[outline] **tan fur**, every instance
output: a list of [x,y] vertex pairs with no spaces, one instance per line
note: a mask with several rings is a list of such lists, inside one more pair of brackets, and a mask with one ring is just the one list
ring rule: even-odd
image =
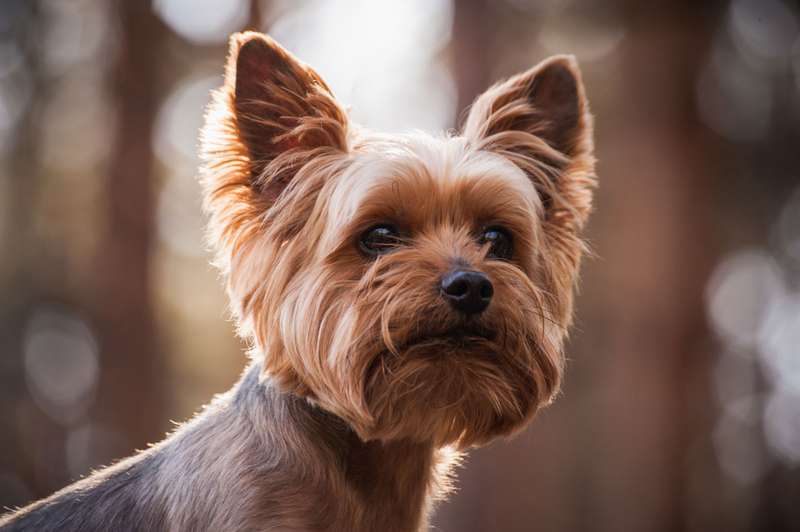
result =
[[[267,37],[250,33],[233,37],[226,81],[209,112],[204,138],[206,205],[211,217],[210,230],[243,336],[253,343],[253,356],[264,361],[265,377],[345,420],[363,440],[428,442],[465,448],[519,430],[558,390],[563,367],[562,345],[572,314],[572,295],[583,246],[579,236],[590,209],[594,181],[590,117],[577,66],[571,57],[556,57],[487,91],[473,105],[462,136],[377,135],[352,125],[320,77]],[[497,333],[494,339],[459,343],[446,336],[459,322],[433,287],[454,262],[489,274],[497,294],[480,325]],[[365,228],[389,220],[409,235],[409,244],[370,263],[354,245]],[[513,231],[518,254],[512,263],[489,260],[473,235],[483,226],[500,222]],[[237,102],[237,94],[247,93],[248,102]],[[249,70],[237,76],[237,62]],[[243,60],[241,46],[251,46]]]
[[[489,89],[475,101],[461,135],[379,135],[354,126],[319,76],[265,35],[247,32],[232,37],[224,85],[215,94],[202,135],[202,176],[211,242],[225,280],[240,333],[251,345],[253,363],[236,389],[156,447],[104,473],[105,482],[89,480],[20,512],[7,530],[24,530],[29,522],[44,530],[99,530],[115,525],[173,530],[287,530],[410,531],[426,529],[431,506],[449,492],[452,468],[464,450],[519,431],[558,393],[564,367],[563,344],[572,318],[573,292],[584,247],[580,235],[591,206],[591,189],[595,185],[591,119],[575,59],[558,56]],[[495,289],[490,305],[478,316],[456,313],[440,293],[441,279],[455,268],[484,272]],[[359,249],[359,238],[370,227],[387,222],[398,228],[402,239],[390,253],[371,258]],[[511,233],[515,252],[508,261],[489,256],[489,247],[477,238],[486,227],[499,225]],[[88,497],[109,511],[102,516],[74,510]]]
[[[293,392],[306,396],[348,421],[364,439],[393,439],[400,436],[433,440],[438,444],[479,444],[518,427],[557,391],[562,365],[561,344],[571,317],[572,291],[583,246],[578,235],[589,211],[593,178],[591,121],[574,59],[557,57],[490,89],[476,101],[461,137],[379,136],[353,128],[320,77],[264,35],[244,34],[234,37],[225,83],[210,110],[204,136],[205,182],[212,237],[244,336],[254,342],[254,356],[264,356],[267,373]],[[498,288],[497,304],[484,317],[486,326],[504,333],[495,342],[471,346],[457,359],[440,354],[452,348],[424,337],[436,337],[457,323],[432,286],[457,260],[490,274]],[[552,66],[576,77],[577,121],[562,152],[540,135],[553,128],[546,113],[528,93],[539,72]],[[413,245],[369,264],[352,244],[369,225],[382,221],[398,223],[414,238]],[[519,249],[516,265],[485,260],[472,235],[482,225],[500,222],[513,229]],[[239,82],[245,89],[237,89],[236,59],[264,78]],[[442,405],[440,418],[408,402]],[[427,383],[438,383],[435,396],[410,391]],[[247,112],[236,102],[236,90],[249,94]],[[274,158],[251,163],[250,152],[273,154]],[[252,149],[238,132],[244,127],[256,140]],[[242,60],[239,51],[245,42],[256,51]],[[542,106],[559,99],[557,94],[543,94]]]

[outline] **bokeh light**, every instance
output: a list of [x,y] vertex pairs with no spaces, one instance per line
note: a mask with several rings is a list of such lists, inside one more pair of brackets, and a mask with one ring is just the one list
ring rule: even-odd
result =
[[164,183],[158,196],[157,219],[158,236],[171,249],[179,254],[201,257],[204,253],[200,191],[195,178],[199,162],[198,151],[198,135],[203,122],[203,111],[210,101],[212,91],[220,86],[221,76],[201,76],[191,75],[181,82],[165,100],[157,115],[153,140],[153,150],[167,170]]
[[596,4],[590,5],[574,2],[551,2],[548,8],[542,9],[543,17],[541,23],[542,29],[539,35],[539,41],[548,52],[554,54],[574,53],[583,62],[595,61],[608,57],[621,43],[626,33],[626,29],[619,12],[613,5]]
[[199,130],[203,123],[203,111],[211,99],[211,91],[219,87],[222,81],[221,74],[201,76],[187,76],[169,95],[161,106],[157,115],[153,140],[153,149],[163,164],[185,172],[195,173],[199,159],[197,154]]
[[32,87],[30,77],[25,71],[21,53],[14,45],[8,45],[0,48],[0,154],[11,148],[11,136],[16,125],[26,111],[30,100]]
[[767,254],[758,250],[744,250],[733,254],[720,263],[708,284],[707,296],[710,319],[716,331],[727,341],[736,346],[753,347],[757,341],[760,328],[769,307],[774,304],[784,289],[780,270],[772,258]]
[[791,464],[800,464],[800,393],[796,391],[779,390],[770,396],[765,413],[765,426],[767,441],[773,453],[783,460]]
[[225,42],[230,34],[242,28],[247,19],[248,13],[248,2],[244,0],[229,0],[222,2],[211,0],[154,0],[154,9],[159,15],[176,33],[193,42],[200,44],[205,44]]
[[102,0],[73,0],[67,1],[49,0],[42,3],[47,30],[41,33],[40,49],[46,66],[52,77],[68,74],[75,65],[89,61],[102,65],[106,64],[114,58],[116,42],[112,34],[114,27],[111,22],[111,4]]
[[795,267],[800,267],[800,187],[797,187],[789,197],[781,209],[777,223],[775,224],[774,231],[778,246],[786,258],[793,262]]
[[38,406],[57,422],[69,425],[78,421],[85,415],[91,405],[98,375],[98,345],[88,325],[76,315],[65,308],[50,307],[37,310],[31,317],[25,331],[24,346],[25,373],[29,389]]
[[[759,336],[759,351],[765,364],[768,375],[775,386],[800,393],[800,294],[786,293],[772,302],[766,315]],[[800,409],[798,409],[798,416],[800,416]]]
[[781,0],[734,0],[730,8],[730,32],[739,51],[748,58],[751,54],[759,60],[756,64],[761,64],[765,61],[775,61],[778,66],[784,64],[798,35],[799,30],[796,7]]
[[439,55],[449,40],[454,8],[450,0],[416,0],[405,2],[358,0],[308,1],[296,9],[287,11],[275,21],[270,30],[271,35],[320,73],[340,100],[351,108],[353,119],[366,127],[395,132],[412,129],[436,131],[453,126],[455,121],[455,87],[449,70],[441,63]]

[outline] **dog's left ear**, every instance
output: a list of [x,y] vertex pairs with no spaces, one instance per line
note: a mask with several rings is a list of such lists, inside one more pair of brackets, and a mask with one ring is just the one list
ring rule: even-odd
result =
[[[246,145],[249,155],[253,180],[259,181],[266,166],[277,157],[290,150],[311,150],[319,148],[346,150],[347,119],[344,111],[335,100],[330,89],[318,74],[268,36],[253,32],[235,34],[231,39],[229,58],[225,83],[233,87],[234,110],[241,140]],[[280,191],[266,190],[273,194]]]
[[224,85],[216,93],[206,116],[206,124],[202,132],[202,151],[208,176],[206,183],[229,193],[233,184],[239,186],[264,208],[271,206],[295,177],[296,170],[310,159],[323,153],[348,151],[348,122],[346,114],[320,76],[267,35],[255,32],[242,32],[231,36]]
[[592,120],[576,60],[571,56],[553,56],[528,70],[490,88],[476,99],[466,121],[463,134],[475,148],[495,152],[508,157],[528,173],[541,197],[547,220],[568,217],[569,225],[581,226],[588,214],[591,198],[590,188],[594,181],[593,164]]

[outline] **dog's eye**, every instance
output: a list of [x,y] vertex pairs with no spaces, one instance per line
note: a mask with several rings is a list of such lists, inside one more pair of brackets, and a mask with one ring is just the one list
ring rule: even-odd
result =
[[497,259],[506,260],[512,259],[513,254],[513,244],[511,235],[507,230],[501,227],[494,226],[485,229],[480,238],[481,244],[489,243],[490,247],[486,257]]
[[399,233],[393,226],[384,224],[375,226],[365,231],[361,236],[359,242],[359,246],[363,252],[369,255],[380,255],[389,252],[399,244]]

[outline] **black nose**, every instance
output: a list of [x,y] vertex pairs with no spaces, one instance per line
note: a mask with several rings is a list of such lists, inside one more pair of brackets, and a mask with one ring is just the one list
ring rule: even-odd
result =
[[485,310],[490,303],[493,293],[493,287],[487,276],[481,272],[457,270],[444,276],[441,282],[441,291],[446,300],[457,310],[466,314],[476,314]]

